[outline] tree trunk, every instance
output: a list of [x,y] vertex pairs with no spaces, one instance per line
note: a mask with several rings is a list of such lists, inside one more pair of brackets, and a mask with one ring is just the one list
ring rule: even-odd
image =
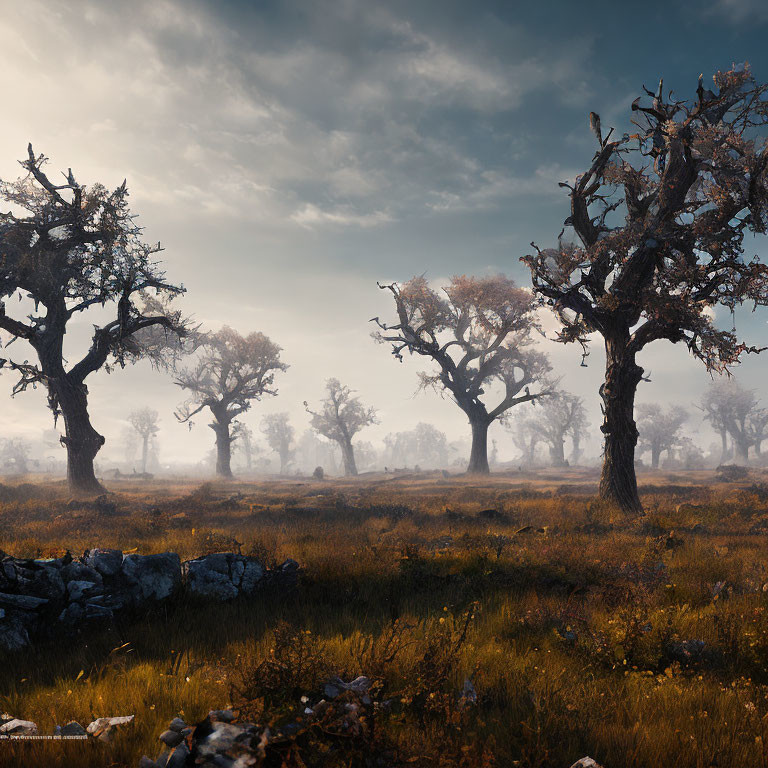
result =
[[476,418],[474,419],[470,418],[470,422],[472,430],[472,447],[467,472],[473,474],[490,474],[490,469],[487,454],[487,436],[489,425],[487,421]]
[[652,457],[651,460],[651,467],[658,470],[660,461],[661,449],[653,445],[651,452]]
[[61,439],[67,450],[67,475],[71,491],[78,493],[99,494],[106,491],[95,477],[94,463],[95,457],[106,440],[90,424],[87,400],[87,388],[84,383],[72,382],[65,376],[51,382],[50,386],[58,402],[65,423],[65,436]]
[[550,447],[550,454],[551,462],[553,467],[565,467],[566,465],[564,447],[564,438],[555,438]]
[[728,435],[727,430],[723,429],[720,431],[722,447],[721,450],[720,464],[724,464],[728,460],[730,456],[728,445]]
[[345,440],[338,442],[341,448],[344,466],[344,471],[346,476],[356,476],[358,473],[355,460],[354,451],[351,440]]
[[219,477],[226,478],[232,478],[231,463],[231,447],[232,439],[230,433],[230,424],[226,421],[215,420],[211,425],[216,435],[216,444],[217,454],[216,473]]
[[572,450],[571,461],[573,465],[578,465],[580,461],[582,453],[580,445],[580,438],[576,436],[572,436]]
[[735,441],[734,463],[743,466],[748,466],[748,459],[749,441],[740,439]]
[[626,513],[642,513],[642,507],[638,495],[634,461],[638,433],[634,419],[634,400],[637,386],[641,380],[643,369],[636,364],[634,357],[626,348],[627,336],[617,339],[606,338],[606,371],[605,380],[599,391],[604,404],[604,419],[601,429],[605,436],[603,465],[599,489],[600,498],[616,504]]
[[148,449],[149,439],[149,434],[145,434],[143,437],[142,452],[142,474],[146,474],[147,468]]

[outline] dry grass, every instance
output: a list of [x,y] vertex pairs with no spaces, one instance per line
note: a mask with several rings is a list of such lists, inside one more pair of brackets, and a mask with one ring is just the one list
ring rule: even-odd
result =
[[[97,715],[136,713],[136,725],[110,744],[0,743],[0,765],[135,766],[141,753],[157,754],[157,736],[177,713],[191,721],[231,702],[266,721],[297,706],[300,692],[314,690],[328,673],[375,675],[394,704],[381,724],[387,743],[415,765],[565,767],[587,753],[609,768],[657,766],[739,768],[768,766],[768,592],[768,533],[754,533],[768,517],[768,497],[759,474],[742,484],[717,484],[708,473],[641,475],[646,518],[625,521],[593,501],[596,475],[574,472],[471,479],[431,474],[324,482],[289,480],[219,486],[111,484],[116,509],[108,514],[72,503],[59,486],[0,488],[0,548],[15,555],[48,556],[97,544],[148,553],[173,549],[183,557],[239,548],[274,563],[293,556],[304,568],[300,590],[290,597],[271,595],[206,608],[179,601],[137,621],[122,621],[62,645],[38,647],[0,665],[0,708],[49,728],[73,718],[85,723]],[[295,678],[267,685],[275,656],[303,663]],[[478,705],[462,708],[456,703],[466,677],[474,681]],[[679,649],[689,640],[703,640],[703,651],[688,658]]]

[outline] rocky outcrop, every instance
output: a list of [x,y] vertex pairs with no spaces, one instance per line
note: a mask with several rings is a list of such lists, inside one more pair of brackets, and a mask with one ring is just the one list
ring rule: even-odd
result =
[[296,561],[288,560],[277,568],[269,570],[255,558],[232,553],[214,553],[182,563],[175,552],[148,555],[124,554],[118,549],[89,549],[77,560],[70,555],[54,559],[24,559],[7,556],[0,558],[0,653],[22,649],[36,639],[55,637],[72,630],[87,622],[109,621],[122,611],[135,611],[181,594],[191,599],[224,601],[253,593],[267,585],[289,590],[296,585],[299,569]]

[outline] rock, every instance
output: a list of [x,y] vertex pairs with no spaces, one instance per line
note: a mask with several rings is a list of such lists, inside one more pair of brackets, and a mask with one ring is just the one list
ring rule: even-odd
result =
[[30,638],[27,630],[19,620],[15,618],[5,618],[0,621],[0,649],[7,651],[17,651],[30,645]]
[[220,600],[232,600],[241,593],[248,594],[252,593],[260,583],[264,575],[264,568],[256,559],[232,553],[215,553],[185,562],[183,568],[187,591],[191,596]]
[[139,764],[139,768],[158,768],[158,763],[147,756],[143,755],[140,760]]
[[78,561],[73,561],[62,568],[61,575],[65,582],[74,581],[89,581],[100,584],[102,583],[102,573],[93,567],[82,562]]
[[76,721],[71,721],[61,728],[60,732],[62,736],[79,736],[86,735],[87,733],[86,729]]
[[102,741],[110,741],[113,734],[118,728],[132,723],[134,719],[134,714],[129,716],[109,717],[102,717],[95,720],[87,726],[86,731],[90,734]]
[[180,732],[170,729],[165,731],[159,736],[159,740],[170,747],[176,747],[182,742],[184,738]]
[[17,719],[13,719],[0,726],[0,735],[10,735],[23,736],[38,735],[38,730],[37,726],[34,722]]
[[243,732],[241,728],[235,725],[225,722],[218,721],[212,723],[213,731],[205,740],[206,746],[211,747],[216,751],[227,751],[232,747],[237,739]]
[[175,731],[180,732],[184,730],[187,726],[187,725],[181,718],[177,717],[171,721],[169,725],[169,729]]
[[174,553],[162,553],[153,555],[143,555],[133,554],[125,556],[122,563],[122,572],[130,587],[132,599],[138,604],[148,601],[158,601],[168,598],[181,587],[181,565],[179,556]]
[[318,466],[314,469],[312,477],[316,480],[324,480],[324,470],[322,466]]
[[86,564],[94,569],[103,576],[109,577],[113,577],[120,573],[123,563],[123,554],[121,550],[96,548],[88,551],[85,556],[85,560]]
[[49,599],[36,597],[29,595],[16,595],[0,593],[0,605],[27,611],[33,611],[48,603]]
[[584,757],[579,760],[569,768],[602,768],[595,760],[590,757]]
[[184,768],[188,765],[188,761],[190,753],[186,744],[182,743],[171,752],[163,768]]
[[325,696],[331,699],[335,698],[345,691],[351,691],[361,696],[367,693],[371,686],[371,682],[369,678],[361,675],[348,683],[337,677],[332,678],[324,687]]
[[85,592],[92,590],[98,586],[94,581],[77,580],[67,582],[67,588],[68,598],[70,602],[76,602],[82,600]]
[[209,598],[219,600],[231,600],[238,596],[238,584],[234,583],[229,558],[236,556],[223,553],[216,553],[192,560],[184,563],[184,574],[186,578],[186,587],[189,594],[195,597]]
[[85,610],[81,604],[77,603],[71,603],[59,614],[58,621],[65,623],[73,624],[79,622],[84,616]]

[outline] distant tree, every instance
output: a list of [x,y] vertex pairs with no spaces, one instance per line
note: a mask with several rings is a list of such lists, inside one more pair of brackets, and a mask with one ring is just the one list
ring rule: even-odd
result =
[[231,431],[233,453],[237,450],[242,451],[245,461],[245,465],[248,472],[252,471],[253,465],[254,454],[261,450],[254,445],[252,429],[242,422],[234,422]]
[[5,438],[0,440],[0,465],[11,471],[14,474],[27,474],[29,471],[29,459],[30,447],[28,442],[20,438]]
[[147,462],[149,454],[149,449],[152,438],[156,436],[159,430],[159,415],[157,411],[147,407],[130,412],[128,419],[129,422],[141,441],[142,449],[141,460],[142,474],[147,473]]
[[680,434],[682,427],[689,418],[688,412],[680,406],[670,405],[666,408],[654,403],[644,403],[637,406],[636,413],[641,452],[650,451],[651,455],[651,465],[652,469],[658,469],[661,455],[665,451],[669,453],[681,445],[682,435]]
[[[0,241],[3,247],[0,262],[0,329],[30,345],[39,363],[0,359],[0,365],[20,374],[13,394],[43,384],[55,419],[63,415],[69,480],[72,491],[94,493],[104,490],[95,477],[94,460],[106,439],[93,428],[89,416],[86,377],[102,369],[109,371],[145,357],[157,365],[165,365],[175,348],[171,338],[184,336],[189,328],[179,312],[171,310],[166,302],[184,291],[168,282],[153,257],[161,247],[146,245],[127,203],[128,192],[125,183],[111,192],[99,184],[87,187],[77,183],[70,169],[60,185],[51,181],[42,169],[47,159],[28,146],[28,158],[20,162],[28,175],[14,182],[0,182],[0,197],[14,208],[0,216]],[[94,328],[90,349],[71,365],[64,356],[64,340],[70,322],[92,307],[102,312],[105,307],[114,308],[115,319]],[[32,301],[32,312],[23,319],[10,316],[3,300],[17,292]]]
[[371,471],[375,470],[379,461],[379,456],[378,452],[372,443],[368,441],[359,441],[354,445],[355,461],[356,465],[359,471]]
[[203,335],[199,343],[198,360],[194,367],[177,369],[175,383],[190,393],[188,400],[180,406],[175,415],[180,422],[192,425],[191,418],[206,408],[211,411],[214,420],[209,425],[215,434],[217,451],[216,474],[226,478],[232,477],[231,464],[232,425],[240,415],[250,409],[253,400],[259,400],[265,395],[277,395],[277,390],[274,386],[275,373],[289,368],[280,359],[281,348],[261,333],[252,333],[245,337],[227,326],[219,331]]
[[[514,406],[539,398],[542,394],[529,391],[550,369],[546,355],[531,348],[531,333],[536,326],[533,299],[529,293],[517,287],[513,281],[503,276],[483,278],[461,276],[453,278],[443,289],[445,298],[429,287],[424,277],[416,277],[401,285],[396,283],[379,287],[390,291],[394,297],[398,321],[391,325],[374,318],[380,330],[373,335],[378,342],[392,344],[392,354],[401,362],[403,350],[430,358],[437,365],[438,373],[420,373],[422,388],[431,387],[442,393],[446,390],[468,418],[472,432],[472,448],[467,472],[488,474],[487,430],[495,419],[504,419],[507,411]],[[504,390],[495,405],[489,406],[480,398],[489,393],[495,383]]]
[[[768,266],[742,257],[745,232],[765,234],[768,223],[768,147],[754,140],[768,123],[767,86],[757,84],[746,67],[738,66],[713,78],[717,93],[704,89],[700,77],[695,99],[685,101],[673,98],[660,81],[656,94],[644,88],[652,103],[644,107],[641,96],[631,104],[638,117],[639,133],[611,140],[612,129],[603,137],[597,115],[591,121],[599,146],[586,172],[578,175],[573,184],[563,183],[570,195],[570,212],[555,248],[540,250],[522,258],[531,270],[534,290],[544,304],[551,306],[562,324],[559,341],[581,343],[585,351],[590,333],[599,333],[605,342],[606,374],[600,393],[603,401],[605,446],[600,496],[629,512],[641,511],[633,462],[638,433],[632,413],[636,389],[644,374],[635,357],[647,345],[660,339],[683,344],[712,371],[723,371],[737,362],[742,353],[759,351],[738,340],[734,332],[715,328],[710,308],[720,305],[730,308],[743,303],[768,304]],[[565,226],[573,230],[579,244],[562,239]]]
[[295,452],[297,464],[306,472],[311,472],[318,466],[322,466],[327,474],[336,474],[338,467],[337,455],[339,451],[337,443],[321,438],[313,429],[307,429],[302,434],[297,442]]
[[317,412],[310,410],[305,400],[304,405],[311,418],[311,425],[314,430],[328,439],[337,442],[341,450],[346,475],[357,475],[357,470],[352,439],[362,429],[377,422],[375,408],[363,406],[357,397],[353,397],[349,387],[341,384],[338,379],[332,378],[326,381],[327,396],[321,403],[321,409]]
[[411,430],[388,434],[384,440],[387,464],[395,467],[413,466],[417,464],[423,467],[444,467],[448,462],[449,449],[446,435],[431,424],[420,422]]
[[744,465],[748,463],[749,448],[757,445],[762,441],[768,417],[768,411],[760,406],[754,391],[744,389],[733,379],[724,379],[711,384],[706,391],[700,406],[704,413],[704,417],[721,436],[723,449],[721,464],[728,457],[727,436],[731,436],[735,449],[733,457],[735,463]]
[[576,445],[579,446],[587,424],[586,411],[583,398],[559,389],[553,384],[549,386],[551,394],[542,401],[542,406],[538,411],[537,415],[529,417],[533,420],[533,428],[537,428],[543,442],[548,444],[551,463],[556,467],[566,466],[565,443],[567,437],[576,434]]
[[289,421],[289,414],[286,412],[267,414],[261,421],[261,430],[264,434],[269,447],[278,454],[280,461],[280,475],[284,474],[294,459],[295,453],[293,446],[295,432]]
[[536,454],[538,446],[545,441],[537,420],[527,409],[518,413],[505,425],[512,436],[513,444],[521,452],[520,462],[527,467],[532,467],[536,462]]

